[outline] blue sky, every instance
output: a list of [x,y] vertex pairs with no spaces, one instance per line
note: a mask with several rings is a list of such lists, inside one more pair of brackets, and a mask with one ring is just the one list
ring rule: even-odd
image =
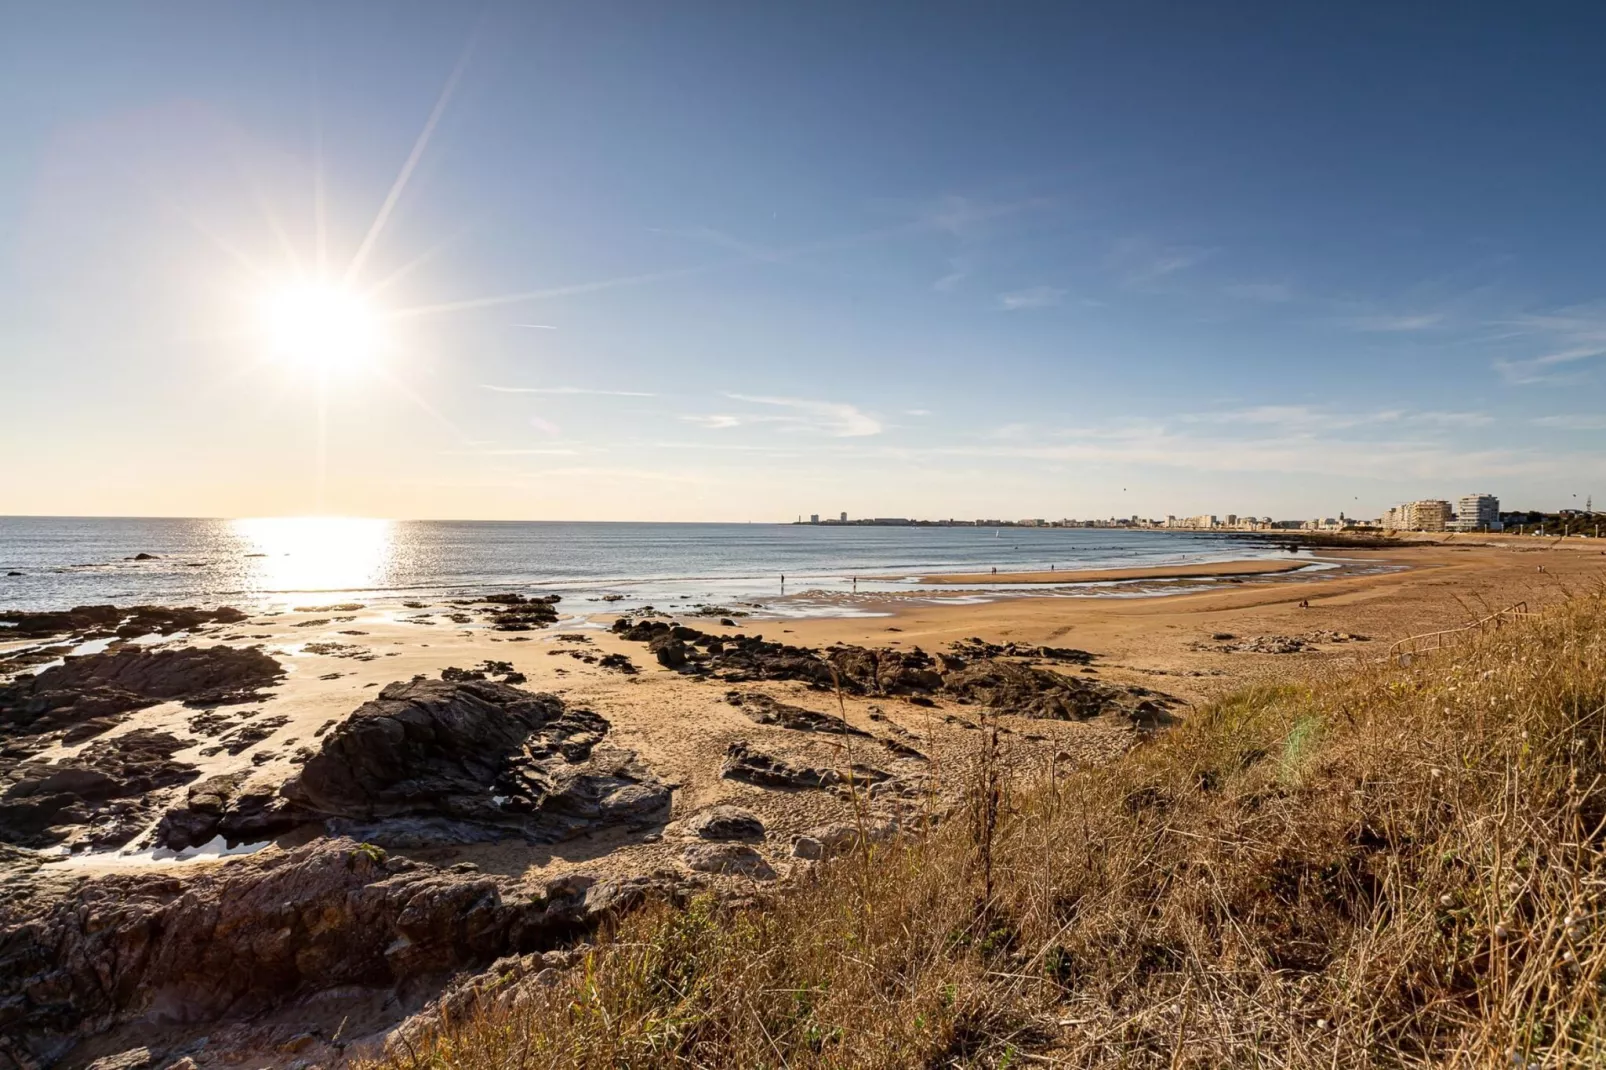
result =
[[[327,512],[424,517],[767,520],[807,513],[988,517],[1193,513],[1375,516],[1397,499],[1494,491],[1510,506],[1560,508],[1606,496],[1606,137],[1606,10],[1597,5],[817,4],[220,5],[195,3],[14,6],[0,35],[0,364],[6,389],[0,512],[243,515]],[[327,380],[264,353],[254,311],[266,295],[320,270],[360,291],[384,321],[384,348],[371,365]]]

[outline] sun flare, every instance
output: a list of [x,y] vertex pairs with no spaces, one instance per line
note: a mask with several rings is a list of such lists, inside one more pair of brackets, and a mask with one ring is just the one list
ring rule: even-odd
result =
[[341,371],[360,367],[372,361],[381,342],[380,317],[363,297],[336,286],[312,283],[288,287],[265,298],[261,306],[261,325],[268,348],[276,357],[312,370]]

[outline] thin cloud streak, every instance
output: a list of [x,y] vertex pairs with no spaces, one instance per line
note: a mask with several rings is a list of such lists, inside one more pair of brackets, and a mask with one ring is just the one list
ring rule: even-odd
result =
[[1061,305],[1068,293],[1064,289],[1048,286],[1036,286],[1020,290],[1002,293],[998,297],[998,307],[1005,311],[1014,311],[1055,307]]

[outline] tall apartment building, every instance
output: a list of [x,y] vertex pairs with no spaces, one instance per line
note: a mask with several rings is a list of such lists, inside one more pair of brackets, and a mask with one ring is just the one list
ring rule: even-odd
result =
[[1452,509],[1449,501],[1437,500],[1419,500],[1390,508],[1382,519],[1385,530],[1401,530],[1439,532],[1448,531],[1452,516]]
[[1502,531],[1498,497],[1487,494],[1469,494],[1461,497],[1457,502],[1455,519],[1450,527],[1453,531]]

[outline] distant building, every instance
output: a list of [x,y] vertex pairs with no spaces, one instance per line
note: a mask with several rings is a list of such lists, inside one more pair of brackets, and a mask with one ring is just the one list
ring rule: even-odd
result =
[[1499,531],[1503,529],[1497,496],[1486,494],[1469,494],[1461,497],[1457,502],[1454,520],[1450,526],[1452,530],[1469,532],[1478,531]]
[[819,524],[820,520],[819,514],[811,514],[809,522],[812,524]]
[[846,511],[840,512],[840,522],[845,524],[848,520],[848,515]]

